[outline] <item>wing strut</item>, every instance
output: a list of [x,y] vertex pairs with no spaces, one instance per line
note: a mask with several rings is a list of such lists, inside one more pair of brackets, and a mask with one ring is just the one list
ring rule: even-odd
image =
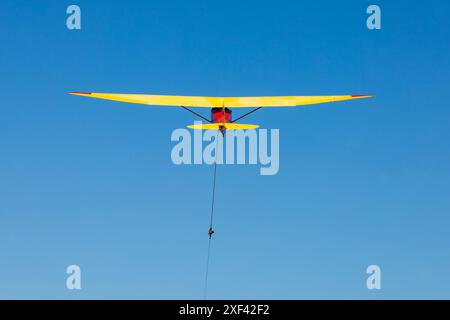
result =
[[182,106],[180,107],[190,112],[204,120],[209,123],[212,123],[212,121],[207,119],[207,118],[192,110],[186,107]]
[[237,121],[240,120],[245,117],[253,113],[262,108],[263,107],[258,107],[256,108],[255,108],[249,112],[248,112],[243,115],[232,121],[230,122],[233,123]]

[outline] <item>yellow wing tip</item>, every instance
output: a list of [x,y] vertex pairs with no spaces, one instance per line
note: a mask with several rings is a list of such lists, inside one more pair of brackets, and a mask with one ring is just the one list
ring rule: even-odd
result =
[[362,98],[371,98],[375,96],[371,94],[359,94],[357,95],[351,95],[351,97],[355,99]]
[[69,92],[69,94],[74,95],[85,96],[89,96],[93,93],[89,92]]

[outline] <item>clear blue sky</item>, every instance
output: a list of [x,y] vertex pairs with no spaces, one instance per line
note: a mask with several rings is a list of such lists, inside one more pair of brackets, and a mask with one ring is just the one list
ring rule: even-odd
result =
[[[229,96],[260,95],[376,94],[374,99],[307,107],[259,111],[247,122],[280,129],[280,170],[277,176],[260,176],[258,166],[220,166],[218,170],[217,201],[210,270],[209,298],[258,298],[289,299],[314,298],[450,298],[450,125],[450,57],[450,4],[446,1],[283,1],[75,1],[82,9],[82,31],[67,31],[65,24],[68,1],[40,1],[2,0],[0,8],[0,83],[1,87],[0,120],[0,298],[99,298],[202,299],[203,292],[212,173],[212,166],[174,166],[170,158],[172,130],[192,123],[192,115],[176,108],[154,108],[69,96],[68,91],[82,91]],[[75,292],[65,289],[66,266],[77,263],[82,269],[82,291]],[[366,7],[374,2],[382,8],[382,31],[369,31],[366,27]],[[382,291],[366,290],[366,266],[376,264],[382,268]]]

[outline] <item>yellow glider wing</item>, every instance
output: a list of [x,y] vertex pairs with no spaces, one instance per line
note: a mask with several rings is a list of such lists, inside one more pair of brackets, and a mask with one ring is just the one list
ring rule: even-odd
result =
[[334,96],[283,96],[261,97],[248,97],[224,98],[224,105],[227,107],[287,107],[307,105],[341,101],[373,97],[370,95],[338,95]]
[[216,97],[183,96],[163,95],[130,94],[95,93],[75,92],[71,92],[71,94],[89,97],[123,102],[159,106],[171,106],[202,107],[222,107],[223,99]]
[[211,97],[189,96],[159,95],[133,94],[90,93],[84,92],[71,92],[70,94],[95,98],[124,102],[148,105],[161,106],[174,106],[220,108],[224,107],[231,108],[256,107],[282,107],[297,106],[323,103],[357,99],[373,97],[370,95],[346,95],[324,96],[283,96],[261,97]]

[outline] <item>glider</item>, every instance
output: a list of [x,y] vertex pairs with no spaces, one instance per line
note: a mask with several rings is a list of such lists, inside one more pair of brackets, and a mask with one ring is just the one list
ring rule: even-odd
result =
[[[206,124],[199,124],[189,125],[188,128],[199,130],[218,130],[224,135],[226,130],[249,129],[257,129],[259,125],[235,123],[239,120],[262,108],[269,107],[291,107],[325,103],[358,99],[372,97],[372,95],[343,95],[321,96],[277,96],[255,97],[213,97],[191,96],[158,95],[136,94],[91,93],[86,92],[70,92],[70,94],[108,100],[156,106],[168,106],[181,107],[199,117],[207,122]],[[213,229],[213,218],[216,180],[217,158],[214,164],[214,174],[210,220],[210,224],[208,232],[209,240],[207,259],[204,294],[206,299],[211,242],[211,237],[215,232]],[[251,107],[255,108],[233,120],[231,116],[233,108],[249,108]],[[196,107],[211,108],[211,117],[208,119],[200,114],[190,109]]]
[[[270,107],[292,107],[342,101],[373,97],[370,95],[342,95],[320,96],[275,96],[253,97],[213,97],[191,96],[159,95],[137,94],[92,93],[88,92],[70,92],[70,94],[94,98],[123,102],[155,106],[168,106],[181,107],[201,118],[209,123],[203,124],[189,125],[187,128],[203,130],[220,130],[223,134],[226,130],[249,129],[257,129],[259,125],[235,123],[240,120],[261,108]],[[254,107],[254,109],[237,118],[232,121],[232,108],[249,108]],[[211,108],[211,118],[209,119],[190,109],[192,107]]]

